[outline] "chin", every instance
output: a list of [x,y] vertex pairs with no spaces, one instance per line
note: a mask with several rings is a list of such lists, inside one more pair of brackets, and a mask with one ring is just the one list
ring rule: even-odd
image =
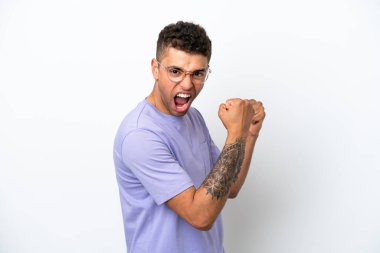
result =
[[175,111],[171,113],[173,114],[171,115],[179,117],[184,116],[187,112],[189,110],[187,110],[183,112],[179,112]]

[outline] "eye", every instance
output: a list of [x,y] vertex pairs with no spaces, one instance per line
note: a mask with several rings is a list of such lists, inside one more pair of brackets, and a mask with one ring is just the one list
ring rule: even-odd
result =
[[175,68],[169,68],[168,71],[171,76],[177,77],[182,75],[183,71],[181,69]]
[[206,71],[201,70],[199,71],[195,71],[193,74],[194,77],[199,79],[204,78],[206,73],[204,72]]

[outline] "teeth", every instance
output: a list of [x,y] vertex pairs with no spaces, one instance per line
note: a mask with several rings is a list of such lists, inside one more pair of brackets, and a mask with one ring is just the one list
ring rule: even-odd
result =
[[187,98],[191,96],[188,94],[179,93],[178,95],[177,93],[177,96],[183,98]]

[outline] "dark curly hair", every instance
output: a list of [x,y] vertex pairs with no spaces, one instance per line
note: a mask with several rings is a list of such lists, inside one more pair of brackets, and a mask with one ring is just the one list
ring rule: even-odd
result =
[[170,24],[164,27],[159,34],[158,41],[157,39],[156,57],[159,61],[163,55],[168,47],[172,47],[192,54],[201,54],[207,57],[208,61],[210,61],[212,49],[212,44],[204,28],[197,24],[189,22],[178,21],[177,23]]

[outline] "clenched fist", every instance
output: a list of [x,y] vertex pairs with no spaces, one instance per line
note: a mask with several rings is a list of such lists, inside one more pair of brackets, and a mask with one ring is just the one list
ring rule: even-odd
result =
[[220,105],[218,114],[223,124],[226,128],[229,134],[236,136],[245,138],[249,135],[252,137],[258,137],[260,131],[262,126],[263,121],[265,117],[265,111],[262,102],[251,99],[245,99],[235,98],[233,99],[229,99],[224,103]]
[[252,106],[254,111],[254,114],[251,120],[251,123],[249,129],[249,134],[253,136],[254,137],[258,137],[260,131],[266,114],[265,115],[265,110],[262,103],[253,99],[249,101]]
[[254,116],[254,108],[252,102],[253,101],[240,99],[238,97],[233,99],[228,99],[225,104],[220,105],[218,114],[223,124],[227,128],[228,133],[239,138],[241,137],[245,138],[248,135],[252,120]]

